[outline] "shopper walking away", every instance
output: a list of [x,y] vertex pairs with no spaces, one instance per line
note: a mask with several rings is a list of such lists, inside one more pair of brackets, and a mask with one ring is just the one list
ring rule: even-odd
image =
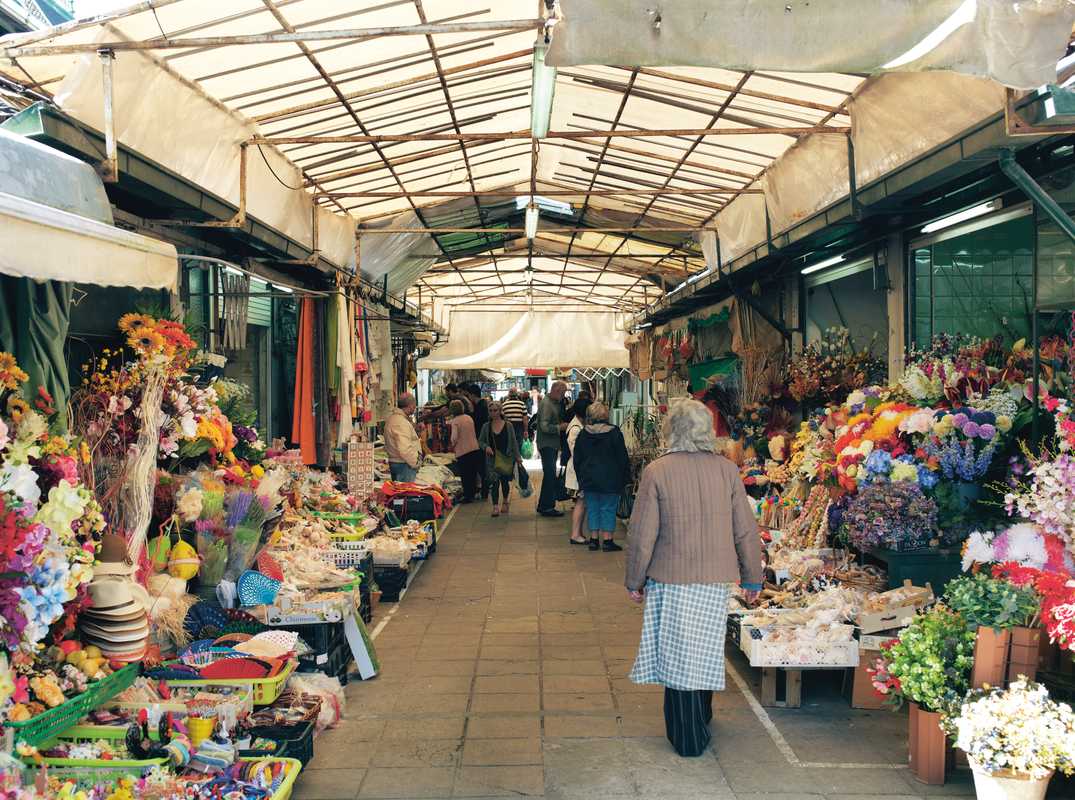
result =
[[[489,421],[488,401],[481,396],[481,387],[477,384],[472,383],[463,387],[463,391],[470,401],[472,410],[471,415],[473,419],[476,431],[480,432]],[[488,473],[484,450],[480,451],[481,462],[479,475],[482,500],[488,499],[490,485],[488,479]]]
[[502,404],[503,416],[514,428],[517,443],[521,446],[522,442],[529,438],[528,423],[528,416],[526,412],[526,405],[520,398],[517,390],[513,388],[509,391],[508,398]]
[[384,433],[385,446],[392,480],[396,482],[413,483],[416,477],[421,455],[420,441],[411,418],[416,409],[416,401],[412,394],[401,394],[397,401],[397,406],[386,421]]
[[501,404],[495,401],[489,404],[490,421],[483,427],[479,436],[479,444],[485,455],[493,507],[492,512],[493,517],[509,513],[511,482],[517,466],[521,466],[521,456],[513,428],[504,418]]
[[565,489],[576,492],[575,505],[572,514],[572,525],[570,539],[571,544],[586,545],[588,539],[584,536],[585,518],[585,497],[580,489],[575,468],[573,453],[577,438],[585,426],[587,410],[590,404],[590,400],[579,398],[572,407],[573,414],[566,431],[566,436],[569,458],[566,469],[565,482]]
[[592,552],[601,549],[607,552],[621,551],[622,547],[614,542],[617,509],[624,489],[629,479],[630,466],[629,457],[623,435],[619,428],[609,423],[609,409],[602,403],[592,403],[587,407],[586,416],[587,423],[576,439],[573,454],[574,467],[578,483],[586,499],[587,522],[590,528],[589,548]]
[[556,381],[539,404],[537,418],[537,445],[541,459],[543,478],[537,506],[538,513],[545,516],[564,516],[562,512],[555,507],[558,497],[557,458],[559,450],[561,432],[566,429],[566,424],[561,422],[561,401],[567,388],[564,382]]
[[463,486],[463,503],[473,503],[479,484],[479,472],[484,460],[476,437],[473,418],[465,412],[463,404],[460,400],[453,400],[449,407],[452,417],[450,421],[452,450],[456,457]]
[[711,413],[701,402],[685,400],[672,405],[662,431],[669,451],[646,467],[641,478],[631,518],[625,582],[631,601],[645,603],[643,628],[637,658],[629,677],[634,683],[663,685],[666,734],[679,756],[701,756],[711,740],[712,692],[725,689],[725,636],[727,604],[736,584],[743,588],[748,603],[754,602],[763,584],[759,531],[736,466],[717,453]]

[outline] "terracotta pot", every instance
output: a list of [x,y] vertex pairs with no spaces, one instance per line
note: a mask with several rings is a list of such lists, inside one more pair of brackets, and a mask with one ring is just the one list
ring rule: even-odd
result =
[[972,688],[982,688],[987,685],[992,686],[1003,686],[1007,673],[1007,660],[1012,631],[984,627],[978,627],[974,653],[974,664],[971,677]]
[[951,751],[947,738],[940,726],[941,714],[922,710],[916,703],[911,703],[909,719],[909,762],[911,771],[917,781],[930,785],[941,785],[945,783],[946,776],[952,762]]
[[371,605],[375,605],[380,603],[382,592],[380,591],[371,591]]
[[987,771],[971,759],[970,763],[973,773],[977,800],[1044,800],[1053,771],[1043,778],[1033,778],[1024,774],[1016,773],[1007,770],[993,773]]
[[1007,682],[1010,683],[1018,679],[1021,674],[1029,680],[1035,680],[1037,673],[1042,635],[1041,628],[1016,627],[1012,629],[1007,671]]

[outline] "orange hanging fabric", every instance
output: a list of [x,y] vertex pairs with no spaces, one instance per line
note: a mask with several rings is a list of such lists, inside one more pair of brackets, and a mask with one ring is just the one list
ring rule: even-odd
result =
[[314,300],[307,296],[302,302],[299,326],[296,360],[296,374],[292,433],[291,438],[293,443],[299,445],[303,464],[316,464],[315,421],[313,411],[313,342]]

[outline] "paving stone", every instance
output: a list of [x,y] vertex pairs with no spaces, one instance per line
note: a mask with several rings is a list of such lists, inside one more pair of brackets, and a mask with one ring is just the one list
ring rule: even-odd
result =
[[494,712],[535,712],[540,710],[540,696],[535,692],[528,693],[494,694],[474,694],[470,708],[471,713]]
[[538,738],[541,734],[541,720],[539,716],[523,717],[512,716],[510,717],[472,716],[468,720],[466,728],[466,737],[468,739],[522,738]]
[[545,675],[542,680],[543,691],[547,693],[572,692],[608,692],[609,686],[608,677],[599,676]]
[[574,715],[547,714],[544,718],[544,731],[547,739],[558,738],[605,738],[616,737],[620,736],[618,720],[616,716]]
[[457,765],[462,746],[462,739],[405,739],[382,739],[370,759],[370,767],[451,767]]
[[392,711],[401,712],[417,712],[424,713],[447,712],[466,712],[470,698],[469,693],[461,693],[451,694],[440,692],[419,693],[415,692],[407,692],[399,695]]
[[319,770],[304,770],[295,785],[292,797],[296,800],[354,800],[358,795],[360,787],[367,774],[367,769],[321,769]]
[[544,692],[543,697],[543,704],[545,709],[549,711],[576,711],[613,710],[614,706],[611,693],[606,692],[602,693],[598,692],[588,693],[579,692],[565,693],[554,693]]
[[499,676],[480,676],[475,679],[473,691],[478,694],[491,693],[511,693],[518,692],[533,693],[539,691],[539,675],[501,675]]
[[626,751],[620,739],[595,739],[590,740],[564,740],[546,741],[544,745],[546,776],[546,794],[552,796],[565,796],[571,793],[587,793],[591,797],[634,794],[634,783],[629,773]]
[[372,768],[368,770],[359,793],[358,798],[447,798],[451,796],[455,775],[455,768],[430,768]]
[[459,771],[455,786],[455,796],[486,797],[511,796],[543,796],[545,792],[545,776],[541,766],[464,766]]
[[607,675],[607,667],[602,659],[572,659],[568,660],[554,659],[547,659],[542,662],[542,671],[545,676],[553,675],[582,676]]
[[462,753],[462,765],[467,766],[501,766],[542,764],[542,750],[540,738],[467,739]]
[[386,722],[383,732],[383,738],[396,740],[401,739],[457,739],[463,736],[466,719],[462,716],[447,716],[445,717],[420,717],[405,719],[391,719]]
[[517,675],[537,675],[540,671],[540,664],[537,660],[529,659],[482,659],[477,664],[476,672],[480,676]]

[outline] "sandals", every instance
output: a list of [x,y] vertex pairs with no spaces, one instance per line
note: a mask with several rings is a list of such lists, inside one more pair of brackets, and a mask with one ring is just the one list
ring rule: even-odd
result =
[[491,516],[495,518],[500,516],[500,511],[498,507],[494,505],[492,509]]

